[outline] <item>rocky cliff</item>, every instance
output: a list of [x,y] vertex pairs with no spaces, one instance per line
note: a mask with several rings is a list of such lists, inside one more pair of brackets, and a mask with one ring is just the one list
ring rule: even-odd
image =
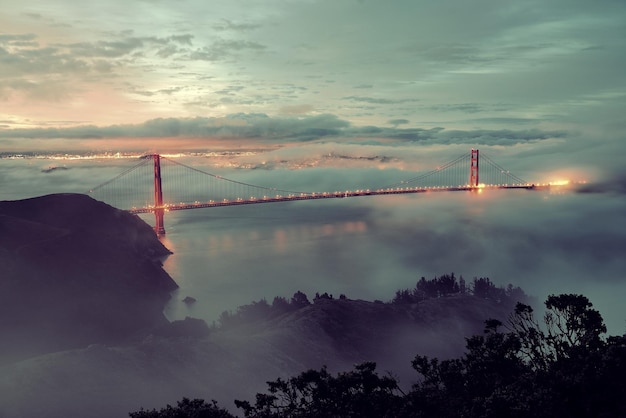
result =
[[25,200],[0,202],[0,332],[2,339],[0,346],[0,363],[58,350],[79,347],[94,343],[121,341],[141,330],[161,325],[166,321],[162,311],[171,291],[178,287],[162,268],[160,259],[170,253],[159,241],[149,226],[137,217],[81,194],[55,194]]

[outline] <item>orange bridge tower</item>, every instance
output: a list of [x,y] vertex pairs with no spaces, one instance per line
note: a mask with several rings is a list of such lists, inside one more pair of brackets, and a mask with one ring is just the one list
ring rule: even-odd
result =
[[165,235],[164,220],[164,209],[163,205],[162,182],[161,176],[160,155],[158,154],[154,154],[152,155],[154,166],[154,203],[155,225],[154,229],[157,235]]
[[470,179],[469,183],[470,187],[477,188],[479,184],[479,149],[471,149],[470,168]]

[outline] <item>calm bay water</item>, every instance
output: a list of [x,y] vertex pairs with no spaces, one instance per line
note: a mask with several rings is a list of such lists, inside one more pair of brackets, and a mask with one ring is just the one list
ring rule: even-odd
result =
[[[569,191],[558,193],[515,190],[478,193],[458,192],[276,203],[166,213],[164,244],[174,252],[163,265],[180,287],[165,310],[170,320],[193,316],[211,322],[218,319],[221,312],[264,298],[270,303],[275,296],[291,297],[298,289],[312,298],[316,292],[372,300],[390,300],[397,289],[412,287],[421,276],[428,278],[452,272],[469,280],[473,277],[488,277],[497,284],[519,286],[542,302],[549,293],[584,293],[606,318],[610,333],[625,332],[626,307],[621,299],[626,289],[624,247],[626,243],[626,206],[622,196],[579,194]],[[42,172],[46,167],[56,162],[29,159],[9,160],[0,160],[0,200],[11,200],[58,192],[83,192],[122,171],[129,160],[63,161],[65,169]],[[218,174],[250,183],[280,185],[293,190],[333,190],[342,185],[362,186],[397,181],[397,172],[368,169],[338,170],[317,168],[302,170],[221,170]],[[188,295],[198,301],[190,306],[181,301]],[[148,223],[153,224],[152,215],[141,215]]]
[[[398,274],[402,266],[393,267],[393,263],[372,238],[372,225],[366,217],[358,213],[364,213],[363,208],[353,204],[346,208],[348,202],[296,202],[190,211],[167,215],[167,233],[162,242],[175,253],[165,261],[164,266],[181,286],[165,313],[171,318],[181,318],[187,315],[213,320],[224,310],[233,310],[238,306],[264,297],[270,304],[275,296],[289,297],[300,289],[312,298],[316,292],[327,292],[337,297],[342,293],[354,298],[391,299],[394,288],[412,286],[414,281],[411,274]],[[199,300],[189,307],[180,301],[187,295]]]

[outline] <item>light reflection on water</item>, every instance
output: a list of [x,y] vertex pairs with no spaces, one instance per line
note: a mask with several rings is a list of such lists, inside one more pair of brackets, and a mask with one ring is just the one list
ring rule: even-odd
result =
[[[210,322],[217,319],[223,310],[234,310],[240,305],[264,298],[271,302],[275,296],[291,297],[298,290],[304,291],[311,299],[316,292],[340,293],[361,297],[371,296],[367,289],[352,288],[352,279],[343,275],[351,270],[360,271],[358,256],[354,251],[366,243],[368,228],[366,220],[333,220],[331,211],[323,209],[299,224],[289,220],[290,212],[304,211],[302,206],[310,202],[243,207],[206,209],[168,215],[166,222],[167,233],[162,242],[175,253],[164,262],[164,267],[180,286],[165,312],[170,319],[181,319],[187,316],[200,317]],[[218,211],[227,211],[237,218],[236,223],[227,218],[206,219]],[[194,305],[186,305],[181,299],[191,296],[198,300]],[[327,250],[333,251],[332,262],[324,255]]]

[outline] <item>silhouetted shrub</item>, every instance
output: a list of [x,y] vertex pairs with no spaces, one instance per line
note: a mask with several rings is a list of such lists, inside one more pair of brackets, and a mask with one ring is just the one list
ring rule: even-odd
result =
[[[443,360],[417,355],[411,363],[419,378],[406,395],[392,376],[378,376],[373,362],[360,363],[351,371],[331,375],[326,368],[306,371],[295,377],[268,382],[268,393],[257,393],[254,404],[236,399],[235,405],[242,410],[246,418],[327,417],[493,417],[626,417],[626,403],[622,400],[626,389],[626,336],[603,337],[606,328],[599,312],[594,309],[588,299],[581,295],[563,294],[549,296],[545,303],[546,313],[542,323],[535,319],[530,306],[519,302],[506,323],[492,319],[485,321],[485,333],[467,339],[466,352],[462,357]],[[175,407],[130,413],[131,418],[233,417],[228,412],[218,407],[214,400],[211,404],[185,398]],[[490,291],[493,287],[488,280],[478,280],[479,289]]]

